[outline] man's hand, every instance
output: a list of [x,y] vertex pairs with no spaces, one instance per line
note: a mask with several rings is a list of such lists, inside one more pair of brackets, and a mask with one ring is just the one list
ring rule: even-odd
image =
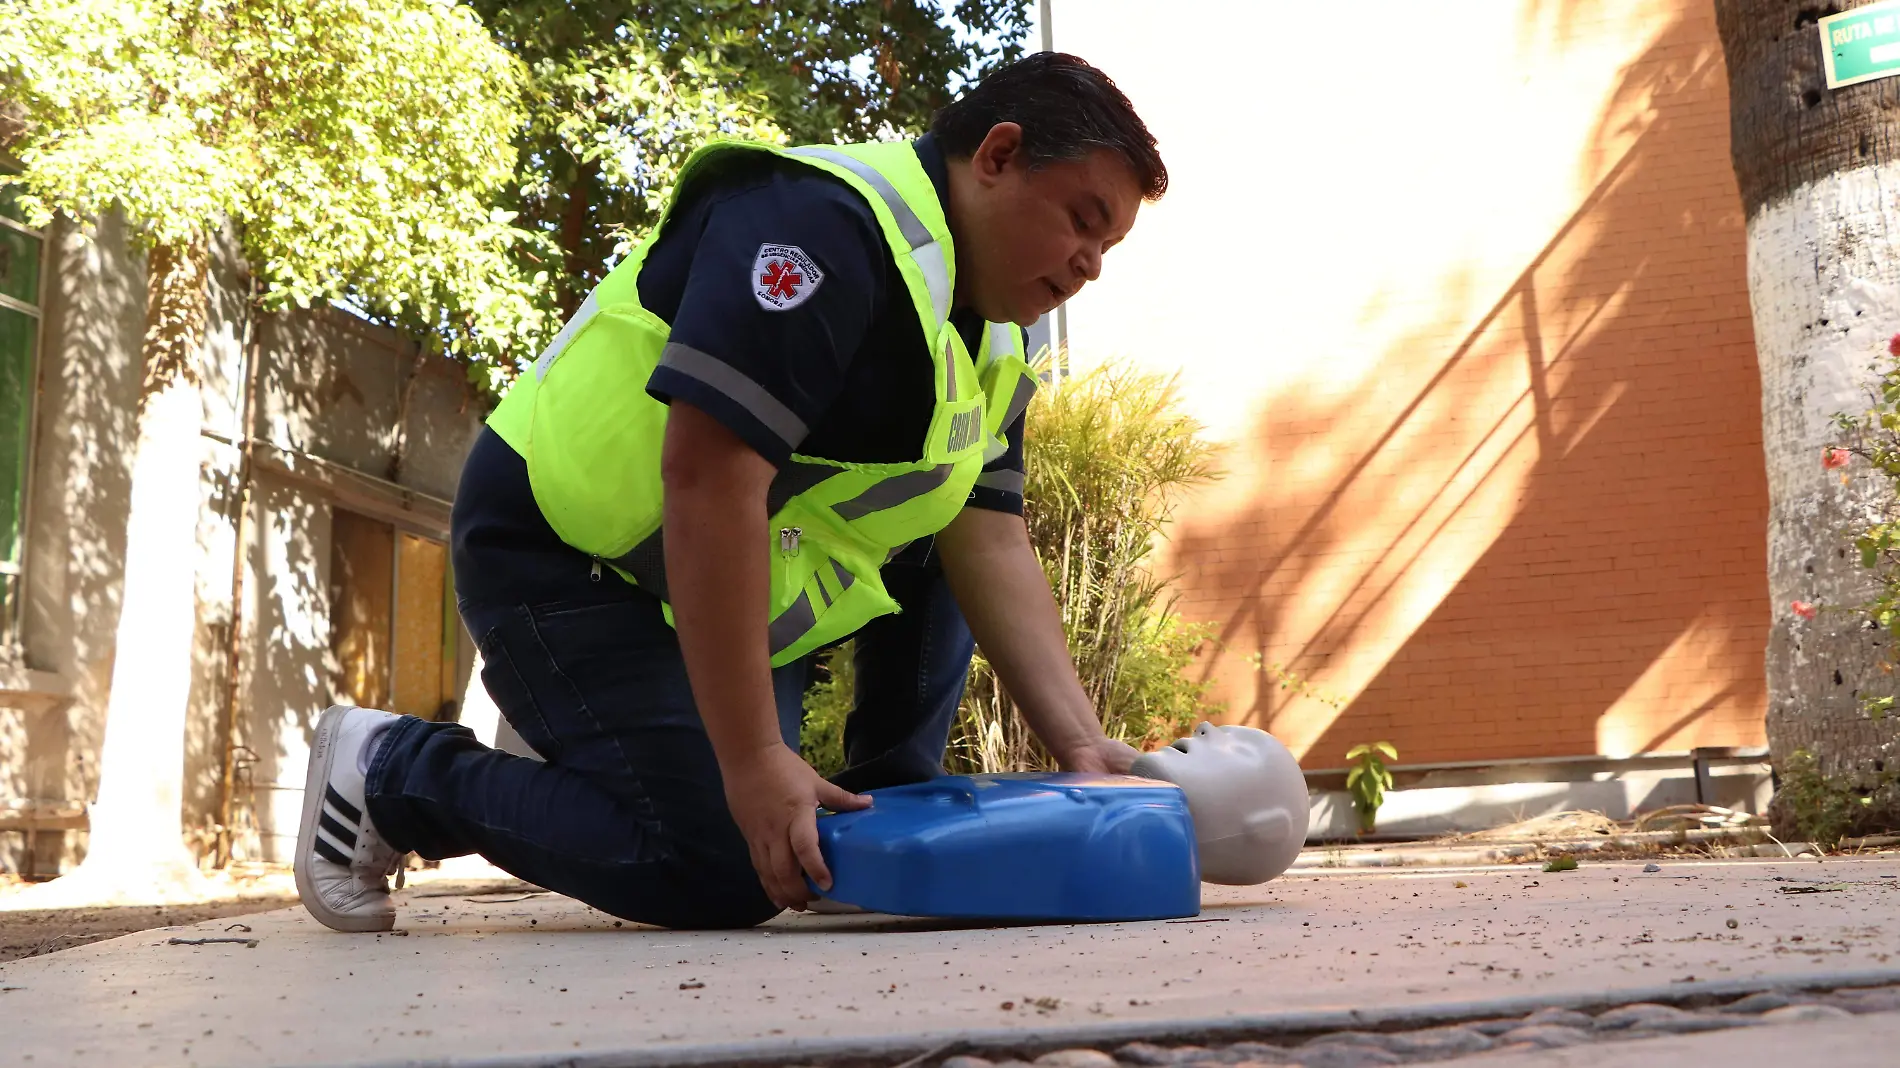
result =
[[1128,774],[1132,763],[1142,754],[1129,744],[1103,736],[1068,752],[1055,754],[1062,771],[1101,774]]
[[851,812],[871,806],[872,798],[842,790],[819,776],[800,756],[782,744],[774,744],[744,755],[721,761],[726,801],[748,845],[751,860],[769,898],[780,908],[801,909],[814,897],[803,877],[808,874],[822,890],[830,890],[833,881],[820,851],[816,822],[816,807]]

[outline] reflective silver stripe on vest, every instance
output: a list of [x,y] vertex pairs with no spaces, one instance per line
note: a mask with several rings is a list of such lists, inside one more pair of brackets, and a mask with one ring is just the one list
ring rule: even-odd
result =
[[952,293],[947,261],[942,247],[932,236],[929,230],[886,177],[870,165],[836,149],[822,146],[809,146],[786,150],[790,154],[823,160],[848,169],[870,186],[881,198],[897,222],[901,234],[910,243],[912,256],[925,277],[939,329],[947,321]]
[[806,463],[794,459],[778,472],[768,488],[767,501],[767,517],[775,515],[795,497],[815,487],[832,476],[841,473],[845,469],[834,466]]
[[535,362],[534,369],[537,380],[542,379],[581,328],[598,312],[598,302],[595,292],[590,291],[581,305]]
[[954,470],[955,464],[940,464],[929,469],[902,474],[881,480],[851,499],[832,505],[834,512],[847,521],[855,520],[871,513],[893,508],[928,494],[943,485]]
[[774,655],[789,647],[813,628],[816,622],[816,617],[808,591],[803,591],[795,602],[769,624],[768,635],[770,652]]
[[983,373],[994,360],[1014,351],[1014,334],[1009,324],[990,323],[988,330],[989,343],[987,356],[978,365],[978,374]]
[[732,366],[705,352],[680,343],[669,342],[664,348],[659,366],[668,368],[704,384],[737,404],[789,447],[795,447],[810,433],[806,423],[762,386]]
[[979,487],[1011,493],[1021,496],[1024,492],[1025,477],[1024,472],[1011,470],[1002,470],[991,472],[983,472],[976,480],[975,485]]
[[[835,559],[827,561],[834,576],[839,583],[840,595],[851,587],[855,581],[854,576]],[[814,580],[827,608],[835,602],[822,581]]]
[[999,427],[1004,433],[1021,416],[1033,397],[1037,389],[1037,382],[1033,377],[1025,375],[1019,378],[1014,392]]
[[1000,458],[1008,452],[1009,444],[1004,438],[991,435],[986,443],[982,459],[982,463],[986,466]]

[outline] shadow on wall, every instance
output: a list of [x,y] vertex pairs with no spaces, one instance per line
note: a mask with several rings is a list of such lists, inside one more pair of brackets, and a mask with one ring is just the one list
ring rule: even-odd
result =
[[253,501],[255,532],[251,545],[251,571],[243,693],[246,711],[240,726],[244,747],[238,794],[242,832],[238,837],[248,853],[254,842],[260,859],[285,859],[274,854],[278,840],[294,836],[309,740],[321,711],[331,702],[337,666],[331,650],[329,533],[331,511],[327,503],[293,487],[261,486]]
[[[1308,766],[1335,766],[1353,743],[1389,738],[1407,763],[1636,751],[1706,744],[1759,744],[1765,692],[1760,658],[1767,625],[1758,383],[1746,287],[1741,213],[1726,152],[1726,81],[1711,15],[1697,8],[1674,21],[1626,71],[1594,131],[1590,194],[1468,333],[1421,332],[1392,349],[1353,395],[1327,407],[1288,389],[1270,398],[1249,448],[1259,471],[1247,505],[1216,522],[1183,522],[1174,539],[1188,613],[1218,622],[1228,657],[1254,652],[1351,699],[1339,713],[1281,691],[1263,671],[1232,705],[1310,755]],[[1473,285],[1467,277],[1444,287],[1445,319],[1461,318]],[[1273,470],[1327,470],[1290,487]],[[1385,302],[1375,297],[1361,322],[1377,322]],[[1419,353],[1443,353],[1425,379]]]
[[[130,467],[140,369],[138,341],[143,331],[145,292],[142,262],[127,252],[127,229],[116,213],[101,220],[88,232],[60,219],[49,234],[47,304],[39,354],[41,377],[21,633],[27,664],[62,676],[71,687],[71,698],[26,715],[24,751],[8,749],[0,758],[19,796],[49,799],[88,799],[97,791],[97,766],[121,595]],[[49,872],[74,858],[84,835],[39,835],[38,869]],[[63,838],[64,856],[50,855]],[[22,715],[20,710],[0,709],[0,715]]]
[[[386,330],[330,310],[266,316],[261,333],[266,360],[260,386],[258,434],[277,448],[312,454],[378,478],[395,477],[404,487],[443,498],[452,497],[463,459],[481,427],[481,414],[460,366],[441,359],[416,360],[414,346]],[[254,487],[246,602],[236,821],[239,856],[281,861],[296,831],[309,739],[322,709],[346,697],[337,688],[339,664],[332,646],[331,587],[333,506],[322,494],[264,473]]]
[[[87,231],[61,221],[49,234],[48,286],[21,634],[27,667],[56,675],[71,687],[69,699],[27,694],[0,710],[0,798],[87,801],[97,794],[97,767],[118,625],[145,308],[144,270],[119,217],[109,216]],[[481,418],[462,368],[443,359],[418,360],[416,346],[385,329],[326,310],[265,315],[259,321],[258,437],[280,449],[305,452],[437,497],[449,497]],[[271,836],[294,833],[295,805],[285,790],[301,791],[306,747],[314,719],[334,698],[329,599],[331,506],[321,493],[278,483],[262,472],[254,479],[244,594],[236,801],[240,856],[270,855]],[[214,256],[207,341],[199,359],[206,427],[197,559],[177,563],[197,570],[197,605],[184,767],[184,819],[195,847],[210,847],[222,797],[228,699],[232,556],[238,508],[237,449],[249,280],[233,235],[227,233]],[[33,862],[42,873],[70,866],[84,852],[85,834],[39,834]],[[0,834],[0,868],[18,869],[23,836]]]
[[254,319],[248,293],[250,280],[236,232],[226,229],[214,243],[208,299],[207,336],[197,359],[205,427],[201,473],[202,497],[197,536],[199,554],[190,693],[186,729],[182,799],[186,837],[193,851],[202,854],[213,852],[223,791],[225,724],[229,690],[229,643],[232,623],[231,576],[238,506],[238,441],[242,436],[241,383],[245,368],[245,339]]

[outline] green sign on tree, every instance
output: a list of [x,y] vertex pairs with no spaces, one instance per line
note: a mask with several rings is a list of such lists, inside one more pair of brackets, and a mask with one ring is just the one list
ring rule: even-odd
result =
[[1900,74],[1900,2],[1889,0],[1823,18],[1818,23],[1828,89],[1832,89],[1869,80]]

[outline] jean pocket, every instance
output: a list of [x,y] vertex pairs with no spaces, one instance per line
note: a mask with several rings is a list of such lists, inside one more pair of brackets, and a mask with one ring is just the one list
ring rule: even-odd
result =
[[546,760],[553,761],[558,757],[561,748],[510,652],[501,627],[495,627],[484,633],[477,643],[482,660],[481,681],[503,716],[529,747]]

